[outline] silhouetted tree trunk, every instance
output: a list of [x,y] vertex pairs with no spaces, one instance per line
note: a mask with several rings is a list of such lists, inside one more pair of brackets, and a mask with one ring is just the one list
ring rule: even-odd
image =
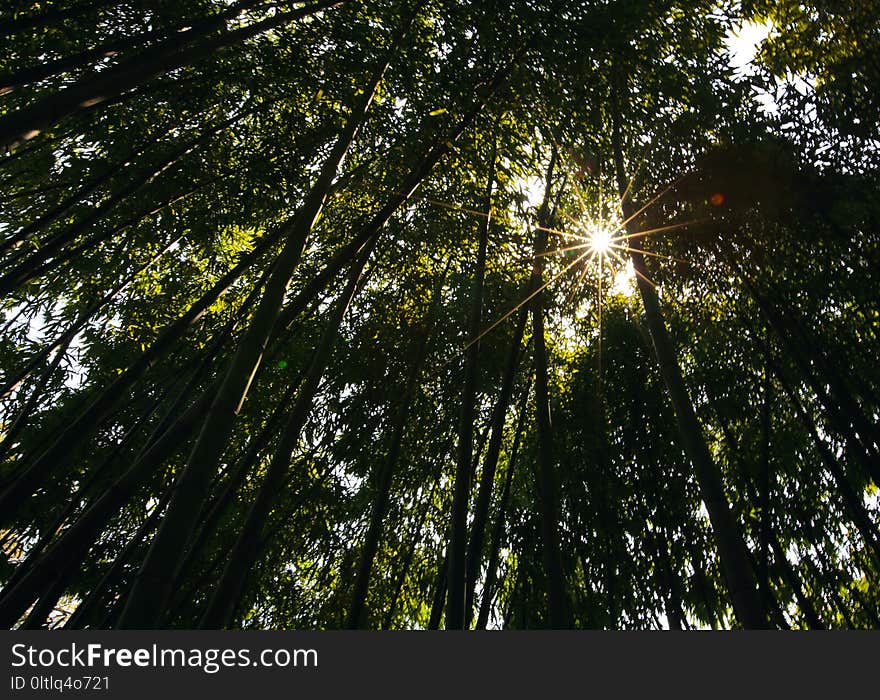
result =
[[125,568],[129,563],[136,549],[142,545],[148,536],[156,527],[172,493],[169,488],[163,495],[150,514],[139,527],[134,535],[115,559],[112,565],[99,582],[79,605],[64,626],[65,629],[81,629],[87,626],[95,624],[99,619],[99,615],[109,593],[120,588],[122,584]]
[[455,475],[448,560],[449,566],[447,593],[446,629],[465,629],[469,615],[466,607],[467,572],[466,568],[467,546],[467,525],[470,490],[476,394],[478,379],[479,337],[482,323],[482,307],[488,237],[491,217],[491,207],[497,144],[497,140],[493,143],[484,201],[485,216],[481,219],[477,257],[472,280],[470,307],[466,331],[467,348],[465,352],[464,375],[458,436],[459,436],[457,466]]
[[60,569],[76,565],[83,558],[111,517],[135,495],[145,479],[156,470],[181,447],[181,437],[189,434],[209,405],[213,394],[205,393],[197,400],[157,439],[141,454],[130,468],[107,488],[60,537],[35,564],[31,570],[13,587],[7,586],[0,601],[0,627],[7,628],[14,624]]
[[[159,361],[183,336],[189,328],[201,318],[207,310],[250,266],[260,253],[264,251],[276,236],[269,236],[219,280],[182,316],[166,328],[157,339],[92,401],[70,421],[45,452],[31,459],[26,456],[19,462],[26,466],[15,474],[14,480],[8,480],[5,489],[0,497],[0,524],[7,522],[6,518],[11,518],[23,501],[38,487],[42,480],[71,461],[80,445],[109,417],[115,408],[126,397],[131,386]],[[250,296],[241,309],[248,309],[251,300]]]
[[[711,382],[703,381],[703,388],[708,399],[708,405],[732,454],[735,454],[745,487],[747,497],[745,502],[753,505],[759,512],[759,527],[758,538],[761,548],[760,558],[749,552],[754,571],[759,573],[759,591],[771,621],[780,629],[791,629],[770,584],[769,546],[772,533],[771,524],[771,496],[770,471],[771,451],[770,446],[771,432],[770,377],[765,368],[759,392],[762,396],[759,418],[761,435],[759,458],[751,461],[743,452],[731,429],[728,417],[721,412],[719,398]],[[765,345],[764,351],[765,365],[770,363],[769,348]]]
[[775,559],[779,565],[788,586],[794,594],[800,609],[808,623],[810,629],[818,630],[826,629],[813,605],[804,592],[799,579],[793,570],[776,536],[771,536],[770,542],[773,550]]
[[418,335],[414,356],[404,387],[402,399],[393,419],[390,443],[385,457],[375,478],[376,492],[364,541],[360,555],[352,593],[352,600],[346,622],[346,628],[353,629],[364,627],[365,609],[369,583],[387,509],[392,483],[400,456],[405,430],[425,359],[428,341],[433,328],[448,268],[448,263],[434,288],[432,301]]
[[550,195],[557,155],[554,147],[549,163],[545,179],[545,192],[538,216],[538,229],[535,233],[534,258],[531,288],[535,293],[531,301],[531,309],[535,372],[535,404],[538,450],[537,481],[537,497],[540,513],[543,556],[548,585],[548,602],[547,623],[550,628],[559,629],[570,627],[570,623],[560,550],[558,527],[558,505],[559,501],[551,422],[544,323],[543,284],[544,255],[547,249],[547,229],[551,224]]
[[[160,618],[161,599],[169,587],[164,572],[171,562],[176,569],[180,552],[176,544],[187,538],[194,525],[194,507],[202,497],[212,469],[220,458],[236,414],[259,364],[266,343],[275,325],[287,284],[298,261],[308,233],[323,205],[324,197],[329,189],[337,167],[365,114],[373,93],[367,90],[361,108],[355,109],[300,213],[285,228],[286,245],[275,264],[262,301],[252,320],[251,326],[240,344],[222,385],[215,398],[198,439],[180,479],[166,517],[143,566],[142,586],[136,585],[128,602],[131,614],[123,614],[120,625],[143,627]],[[354,240],[364,243],[371,240],[400,206],[407,201],[436,164],[449,150],[483,108],[488,98],[508,76],[512,65],[508,63],[496,72],[470,110],[450,131],[436,141],[386,205],[364,225]]]
[[484,537],[490,502],[495,479],[496,468],[503,438],[505,421],[513,389],[514,380],[522,352],[521,347],[527,316],[524,309],[518,315],[513,339],[509,350],[500,392],[491,418],[491,436],[483,464],[468,545],[467,558],[466,622],[469,627],[472,620],[476,581],[482,564]]
[[432,603],[427,630],[438,630],[441,622],[446,596],[448,572],[448,547],[443,556],[442,564],[438,568],[434,583]]
[[[55,354],[50,363],[44,368],[32,389],[18,411],[16,417],[4,435],[3,441],[0,445],[0,461],[4,460],[20,433],[31,417],[40,400],[45,394],[52,379],[66,355],[74,335],[70,336],[55,345]],[[48,359],[48,355],[42,359]]]
[[62,10],[50,10],[8,20],[0,24],[0,36],[9,36],[19,32],[23,32],[36,27],[52,27],[63,28],[67,20],[79,17],[102,7],[113,6],[106,0],[94,0],[74,3]]
[[[433,482],[426,499],[420,511],[419,518],[409,534],[407,539],[410,544],[393,586],[393,595],[383,618],[382,625],[383,630],[390,629],[404,585],[418,547],[421,533],[429,510],[433,502],[434,495],[439,484],[439,478]],[[448,445],[442,451],[438,464],[442,465],[447,456]]]
[[43,98],[0,119],[0,148],[6,148],[34,137],[47,127],[90,107],[138,86],[159,75],[175,68],[190,65],[218,51],[275,28],[340,4],[346,0],[323,0],[307,7],[285,12],[280,12],[262,21],[195,43],[218,28],[210,24],[192,28],[187,32],[180,32],[134,57],[96,75],[86,77],[56,93]]
[[[263,0],[246,0],[232,5],[224,11],[195,22],[167,26],[116,39],[106,41],[89,49],[35,66],[0,76],[0,96],[7,94],[16,88],[73,70],[86,67],[101,59],[115,56],[121,52],[131,51],[154,39],[166,39],[179,33],[184,35],[173,42],[165,42],[167,46],[175,46],[181,48],[212,32],[224,29],[228,20],[261,3]],[[12,23],[20,28],[33,25],[40,20],[33,19],[28,21],[19,20]],[[55,18],[71,13],[54,13]],[[0,36],[4,33],[0,26]],[[44,26],[45,19],[40,24]]]
[[[180,197],[179,192],[161,201],[150,201],[146,210],[139,212],[133,219],[125,221],[122,225],[109,228],[90,236],[87,242],[71,250],[64,256],[58,256],[61,252],[69,248],[81,235],[91,233],[94,227],[104,216],[154,182],[163,174],[178,166],[183,159],[210,141],[218,132],[239,120],[245,114],[239,113],[218,123],[210,125],[197,137],[177,147],[139,172],[87,213],[41,243],[39,247],[28,255],[26,247],[14,255],[10,260],[24,259],[0,276],[0,295],[6,295],[39,277],[47,270],[58,265],[86,247],[93,246],[109,239],[123,228],[163,208]],[[27,228],[12,239],[37,232]],[[52,267],[46,264],[52,260]]]
[[[854,426],[853,421],[861,425],[866,421],[859,406],[852,406],[849,411],[842,411],[840,405],[828,392],[824,381],[817,377],[811,366],[811,359],[807,354],[808,350],[804,345],[793,338],[781,313],[758,289],[754,282],[738,262],[733,254],[722,249],[722,254],[728,264],[733,268],[756,303],[788,355],[794,362],[802,376],[821,403],[827,414],[832,428],[844,438],[848,452],[861,464],[865,471],[876,483],[880,483],[880,459],[867,443],[863,441]],[[862,426],[862,431],[865,435],[869,429]]]
[[480,605],[475,629],[481,630],[486,629],[494,595],[497,572],[500,556],[501,541],[504,534],[508,503],[512,486],[523,428],[524,428],[530,384],[524,390],[522,399],[519,406],[518,419],[507,467],[495,521],[492,531],[489,548],[490,553],[487,569],[486,579],[482,589]]
[[76,335],[95,317],[97,313],[136,280],[139,275],[162,258],[175,245],[180,241],[182,237],[178,237],[166,245],[155,255],[147,261],[139,266],[112,289],[79,314],[77,318],[66,331],[49,343],[33,357],[24,366],[15,376],[4,381],[4,386],[0,391],[0,397],[6,397],[17,388],[40,366],[48,359],[49,355],[63,347],[67,347]]
[[[768,615],[757,589],[755,574],[750,563],[748,550],[734,518],[724,491],[720,471],[712,459],[691,401],[689,397],[653,284],[650,282],[644,255],[636,248],[630,255],[636,274],[636,280],[644,306],[647,324],[662,376],[674,408],[684,448],[693,466],[702,498],[708,512],[720,558],[725,580],[737,619],[745,628],[765,628],[768,624]],[[628,197],[628,188],[622,151],[618,97],[615,90],[612,99],[614,158],[623,214],[627,223],[626,229],[631,236],[638,233],[634,208]],[[634,237],[629,240],[630,247],[638,245],[638,239]]]
[[154,540],[119,623],[122,628],[148,628],[158,624],[170,589],[169,570],[175,571],[180,564],[181,546],[189,537],[212,470],[222,455],[234,422],[257,371],[281,309],[284,296],[312,228],[319,217],[338,169],[363,122],[388,65],[386,61],[367,85],[360,103],[355,107],[298,214],[284,226],[285,245],[275,262],[263,296],[235,353],[228,371],[211,405],[199,436],[177,484],[167,514]]
[[796,412],[800,421],[810,436],[822,463],[836,484],[845,509],[862,538],[867,548],[872,552],[876,563],[880,564],[880,535],[843,468],[819,433],[814,423],[802,403],[786,378],[777,361],[773,360],[772,366],[783,390]]
[[760,291],[755,280],[750,277],[736,260],[738,256],[734,243],[725,240],[720,244],[726,250],[721,254],[735,267],[764,314],[771,322],[771,328],[780,335],[780,339],[806,377],[814,377],[820,383],[816,390],[830,411],[838,414],[849,429],[854,429],[858,440],[875,461],[880,457],[880,429],[859,404],[850,387],[850,383],[859,385],[865,396],[877,407],[877,400],[873,391],[862,382],[858,374],[851,373],[846,377],[840,372],[837,362],[823,349],[821,339],[808,329],[797,309],[792,307],[784,292],[772,277],[765,277],[766,292]]
[[206,503],[198,519],[201,524],[197,534],[188,548],[187,554],[178,571],[177,578],[182,579],[195,558],[201,553],[206,542],[214,533],[219,520],[229,506],[239,488],[256,465],[263,451],[280,429],[279,423],[284,415],[284,410],[293,399],[301,383],[301,376],[292,381],[258,435],[249,442],[243,454],[238,458],[221,491],[213,501]]
[[[288,472],[292,455],[312,407],[319,385],[327,366],[345,314],[358,286],[363,269],[371,252],[371,247],[362,254],[358,265],[352,270],[348,284],[336,304],[334,311],[328,318],[322,336],[281,434],[280,440],[258,492],[233,548],[227,559],[227,563],[199,627],[211,629],[229,626],[243,592],[244,583],[258,554],[261,536],[273,502],[277,497]],[[171,591],[170,585],[164,595],[166,600]]]

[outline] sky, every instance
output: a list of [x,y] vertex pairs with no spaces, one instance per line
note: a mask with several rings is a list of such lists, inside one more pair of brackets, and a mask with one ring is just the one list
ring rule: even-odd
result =
[[725,44],[731,55],[730,64],[740,76],[749,73],[749,65],[755,58],[759,44],[766,38],[770,31],[771,25],[746,22],[737,30],[729,34],[725,40]]

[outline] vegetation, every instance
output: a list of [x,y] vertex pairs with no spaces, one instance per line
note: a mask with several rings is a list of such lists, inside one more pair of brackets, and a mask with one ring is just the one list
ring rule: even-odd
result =
[[[16,0],[0,16],[0,409],[0,623],[21,628],[880,628],[880,262],[878,4],[873,0],[690,0],[454,2],[450,0],[40,0]],[[732,38],[748,27],[764,32],[750,67],[732,67]]]

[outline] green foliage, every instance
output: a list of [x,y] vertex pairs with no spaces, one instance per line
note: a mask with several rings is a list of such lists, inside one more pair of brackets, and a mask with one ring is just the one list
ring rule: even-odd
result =
[[[161,625],[196,628],[262,484],[291,410],[351,268],[361,227],[394,199],[434,147],[448,150],[382,227],[356,294],[338,329],[317,392],[260,536],[259,553],[229,624],[247,628],[338,628],[346,624],[359,557],[413,369],[417,369],[366,599],[367,627],[424,629],[437,621],[434,601],[444,581],[460,416],[468,317],[493,143],[497,145],[477,367],[472,512],[520,306],[529,311],[537,210],[546,184],[553,211],[543,290],[562,565],[572,624],[578,628],[738,627],[704,498],[658,363],[643,304],[621,248],[602,272],[580,255],[585,218],[621,221],[614,157],[618,125],[636,230],[653,232],[624,240],[645,252],[686,388],[775,627],[878,627],[880,398],[878,281],[880,216],[877,182],[877,6],[864,1],[714,3],[706,0],[468,3],[349,0],[155,72],[108,100],[62,115],[0,157],[0,374],[2,378],[0,486],[10,488],[122,375],[151,358],[103,414],[76,431],[73,449],[2,517],[0,579],[7,587],[65,537],[166,431],[194,412],[192,424],[109,514],[98,532],[10,622],[16,625],[40,595],[51,604],[36,626],[114,627],[205,418],[200,398],[217,389],[246,333],[289,230],[338,136],[402,26],[408,27],[330,190],[285,293],[284,302],[206,491]],[[297,6],[282,0],[231,3],[214,0],[98,3],[62,0],[19,4],[0,21],[0,125],[119,66],[138,65],[194,27],[196,48]],[[549,625],[537,467],[540,447],[533,393],[534,339],[527,329],[500,427],[501,442],[476,590],[489,604],[489,627],[537,628]],[[723,41],[743,19],[773,24],[751,76],[734,75]],[[758,109],[754,87],[777,93],[775,112]],[[166,342],[176,321],[206,299],[205,308]],[[559,156],[552,183],[543,182],[552,150]],[[814,87],[805,94],[790,86],[805,76]],[[513,475],[508,499],[501,501],[508,468]]]

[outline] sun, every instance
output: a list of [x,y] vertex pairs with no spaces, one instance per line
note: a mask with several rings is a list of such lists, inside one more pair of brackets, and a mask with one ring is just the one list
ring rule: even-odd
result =
[[614,244],[614,233],[607,227],[596,225],[588,227],[587,243],[589,251],[596,255],[608,255]]

